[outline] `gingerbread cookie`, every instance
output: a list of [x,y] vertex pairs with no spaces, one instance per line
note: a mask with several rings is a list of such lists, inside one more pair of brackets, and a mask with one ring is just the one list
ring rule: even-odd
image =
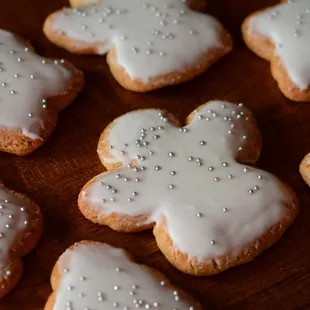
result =
[[43,220],[38,206],[25,196],[7,189],[2,185],[0,183],[0,298],[2,297],[14,288],[21,278],[23,268],[21,258],[33,249],[36,245],[42,233],[43,227]]
[[54,291],[49,298],[45,306],[44,310],[60,310],[65,309],[69,310],[78,309],[90,310],[101,309],[103,310],[118,309],[128,310],[137,308],[150,309],[160,309],[165,310],[170,309],[197,310],[202,309],[200,305],[191,299],[188,295],[171,285],[168,279],[162,274],[155,270],[145,266],[134,263],[132,259],[124,250],[115,248],[103,243],[88,241],[82,241],[72,246],[61,255],[56,264],[52,273],[51,280],[52,287]]
[[83,86],[83,77],[82,73],[64,60],[49,60],[36,55],[29,43],[23,41],[15,35],[6,31],[0,29],[0,49],[1,53],[0,72],[0,150],[19,155],[27,155],[36,149],[44,143],[53,131],[56,125],[58,112],[71,103]]
[[102,55],[107,53],[107,61],[111,71],[117,81],[124,87],[132,91],[145,92],[166,86],[183,82],[192,78],[205,71],[208,67],[230,51],[232,47],[231,37],[219,22],[211,16],[193,11],[187,5],[186,1],[178,0],[131,0],[127,1],[119,0],[106,0],[99,4],[95,4],[72,9],[64,9],[51,14],[47,19],[44,26],[44,31],[47,37],[54,43],[74,53],[85,54],[97,54]]
[[[99,4],[103,2],[103,0],[69,0],[71,6],[74,7],[78,7],[87,5],[92,4]],[[206,0],[185,0],[192,9],[198,10],[202,10],[206,8]]]
[[188,117],[186,126],[180,128],[172,116],[160,110],[140,110],[129,113],[117,119],[108,126],[101,135],[98,146],[98,154],[104,166],[110,171],[100,174],[86,184],[79,195],[79,208],[85,217],[96,223],[107,225],[116,231],[134,232],[154,227],[153,231],[159,248],[171,263],[183,272],[195,275],[209,275],[218,273],[226,269],[249,261],[278,240],[297,215],[298,211],[298,204],[295,196],[291,189],[271,174],[245,164],[255,164],[260,152],[260,135],[251,113],[244,106],[220,101],[212,101],[199,107]]
[[306,183],[310,186],[310,153],[308,153],[303,159],[301,163],[299,169],[300,167],[300,173]]
[[310,0],[296,0],[294,1],[284,1],[282,3],[255,13],[246,18],[243,24],[242,29],[245,42],[250,49],[259,56],[271,62],[271,73],[277,82],[280,89],[287,98],[296,101],[310,101],[310,62],[309,58],[310,48]]

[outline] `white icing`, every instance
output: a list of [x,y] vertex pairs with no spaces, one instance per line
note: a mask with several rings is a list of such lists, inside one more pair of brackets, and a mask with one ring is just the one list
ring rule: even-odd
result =
[[128,1],[118,0],[105,0],[102,4],[85,6],[78,9],[67,9],[55,16],[53,22],[53,28],[60,32],[63,32],[72,39],[90,43],[101,43],[97,50],[97,54],[105,54],[114,46],[116,50],[116,60],[132,78],[141,79],[146,83],[150,78],[160,76],[170,72],[182,71],[195,65],[199,62],[199,58],[212,48],[222,48],[221,38],[223,31],[221,24],[213,17],[190,10],[183,0],[132,0]]
[[166,279],[161,278],[161,276],[155,277],[150,271],[139,265],[130,261],[124,251],[102,243],[97,242],[86,244],[81,243],[66,251],[61,257],[57,266],[61,274],[60,286],[56,293],[55,304],[52,310],[60,310],[64,309],[73,310],[104,310],[119,309],[132,310],[136,308],[169,310],[168,309],[198,310],[198,307],[194,307],[183,300],[180,294],[171,288],[161,284],[162,279],[166,285]]
[[10,272],[8,264],[9,255],[11,250],[12,246],[18,242],[23,234],[27,228],[27,221],[29,220],[29,216],[27,212],[27,206],[25,206],[25,201],[15,195],[0,187],[0,283],[8,276]]
[[288,3],[279,4],[260,13],[253,16],[250,22],[250,31],[260,34],[268,38],[274,43],[276,56],[279,56],[290,78],[302,91],[309,87],[310,83],[310,4],[310,0],[295,0]]
[[23,43],[17,37],[10,33],[0,29],[0,127],[7,129],[21,130],[24,135],[32,139],[40,139],[39,134],[40,130],[44,127],[43,117],[46,116],[46,104],[42,100],[50,96],[61,94],[64,90],[70,76],[70,72],[61,65],[57,65],[53,62],[45,59],[33,53],[30,46]]
[[[135,172],[133,168],[124,166],[109,173],[101,175],[84,191],[82,199],[97,210],[100,216],[115,212],[134,217],[140,215],[149,215],[145,223],[138,221],[138,225],[155,222],[157,226],[164,217],[167,224],[166,231],[172,240],[176,249],[188,254],[190,259],[197,258],[199,262],[230,253],[237,253],[260,236],[287,214],[285,204],[292,204],[292,198],[280,181],[270,174],[252,167],[247,167],[236,162],[237,153],[244,155],[257,145],[257,128],[248,109],[227,102],[213,101],[207,105],[201,106],[190,123],[181,129],[172,125],[163,117],[159,117],[160,110],[148,110],[131,112],[114,121],[112,128],[107,134],[104,143],[112,146],[109,151],[114,155],[103,160],[108,164],[120,162],[127,164],[135,161],[139,171]],[[256,158],[247,158],[246,162],[255,162]],[[144,156],[143,160],[137,159],[137,155]],[[155,166],[162,168],[156,172]],[[141,147],[135,146],[138,141]],[[153,139],[157,134],[159,139]],[[151,127],[157,129],[152,132]],[[142,166],[147,168],[141,171]],[[142,132],[146,135],[141,137]],[[248,171],[244,172],[245,167]],[[174,171],[175,175],[170,174]],[[138,178],[139,182],[134,181]],[[113,193],[114,188],[117,192]]]

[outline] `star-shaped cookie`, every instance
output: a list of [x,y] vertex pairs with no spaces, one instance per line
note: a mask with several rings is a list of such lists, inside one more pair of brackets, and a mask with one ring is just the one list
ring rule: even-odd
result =
[[310,0],[288,0],[276,5],[254,13],[247,17],[243,24],[242,29],[245,42],[250,49],[259,56],[271,62],[271,72],[283,94],[288,98],[295,101],[310,101],[310,61],[309,57],[310,49]]
[[38,206],[28,198],[20,194],[6,188],[0,183],[0,298],[2,297],[10,291],[16,286],[22,275],[23,268],[21,258],[33,249],[36,245],[42,233],[43,227],[43,220]]
[[135,111],[122,116],[111,123],[102,133],[98,146],[98,154],[103,164],[109,171],[98,175],[86,184],[79,195],[79,208],[85,217],[96,223],[107,225],[116,231],[134,232],[152,228],[158,245],[162,252],[173,265],[184,272],[196,275],[208,275],[218,273],[226,269],[249,261],[278,240],[296,216],[298,212],[298,204],[295,196],[290,188],[271,174],[246,164],[255,164],[260,152],[260,135],[252,114],[241,104],[237,105],[221,101],[210,101],[190,114],[184,127],[178,126],[178,122],[171,115],[156,109]]
[[4,30],[0,30],[0,50],[1,54],[0,65],[0,150],[20,155],[27,155],[36,149],[44,143],[53,131],[56,125],[59,112],[72,102],[83,86],[83,77],[82,73],[64,60],[51,60],[43,58],[35,54],[30,44],[13,34]]
[[98,309],[105,310],[118,309],[129,310],[138,308],[143,309],[151,309],[166,310],[170,309],[187,310],[201,310],[201,306],[185,293],[171,285],[170,281],[162,274],[151,268],[134,263],[131,257],[124,250],[113,247],[103,243],[88,241],[82,241],[75,244],[65,251],[58,260],[52,273],[51,280],[53,291],[45,306],[44,310],[74,310],[72,309],[94,310]]
[[114,77],[122,86],[132,91],[145,92],[169,85],[180,83],[190,79],[205,71],[208,67],[230,51],[232,47],[231,37],[220,23],[214,17],[194,11],[188,7],[187,1],[177,0],[106,0],[100,3],[81,7],[61,10],[50,15],[45,22],[44,31],[47,37],[54,43],[74,53],[85,54],[97,54],[102,55],[107,53],[107,61]]

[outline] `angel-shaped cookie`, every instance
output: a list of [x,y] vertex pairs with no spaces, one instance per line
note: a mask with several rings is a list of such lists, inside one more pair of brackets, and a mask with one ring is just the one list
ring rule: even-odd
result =
[[102,133],[98,146],[99,156],[103,164],[109,171],[96,176],[85,185],[79,196],[79,208],[85,217],[96,223],[108,225],[114,230],[129,232],[140,231],[152,227],[158,246],[170,262],[181,271],[196,275],[208,275],[218,273],[228,268],[249,261],[278,240],[296,216],[298,212],[297,200],[290,188],[271,174],[244,164],[255,164],[260,152],[260,135],[251,113],[240,104],[236,105],[228,102],[212,101],[199,107],[187,119],[187,126],[179,127],[177,121],[170,115],[160,110],[140,110],[128,113],[112,122]]
[[71,103],[83,86],[84,81],[82,73],[71,65],[63,60],[49,60],[41,57],[35,54],[30,44],[13,34],[0,29],[0,50],[1,54],[0,65],[0,150],[20,155],[26,155],[32,152],[45,142],[55,128],[59,112]]
[[50,15],[45,22],[44,31],[47,37],[54,43],[72,52],[82,54],[97,54],[102,55],[107,53],[107,61],[111,71],[117,81],[127,89],[139,92],[143,92],[186,81],[205,71],[208,67],[230,51],[232,47],[231,37],[220,23],[214,17],[194,11],[188,7],[187,1],[179,0],[104,0],[85,6],[58,11]]
[[88,310],[99,309],[104,310],[119,309],[128,310],[137,308],[144,309],[151,309],[166,310],[170,309],[187,310],[198,310],[202,309],[200,305],[192,299],[189,295],[174,287],[164,275],[151,268],[134,263],[130,255],[121,249],[115,248],[104,243],[88,241],[82,241],[75,244],[65,251],[58,260],[52,273],[51,280],[52,287],[54,291],[49,298],[45,306],[44,310],[68,310],[79,309]]
[[242,29],[245,42],[250,49],[259,56],[271,62],[271,72],[283,94],[288,98],[295,101],[310,101],[310,60],[309,56],[310,52],[310,0],[285,0],[280,4],[276,5],[254,13],[247,17],[243,24]]
[[2,297],[10,291],[16,286],[22,275],[23,267],[21,257],[25,255],[35,247],[42,233],[43,227],[43,220],[38,206],[28,198],[20,194],[6,188],[0,183],[0,298]]

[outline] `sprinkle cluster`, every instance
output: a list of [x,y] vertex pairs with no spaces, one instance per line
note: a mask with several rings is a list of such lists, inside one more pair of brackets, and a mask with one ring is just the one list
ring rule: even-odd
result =
[[[310,15],[310,4],[309,7],[299,13],[296,14],[295,21],[296,26],[292,28],[292,32],[295,37],[302,37],[303,35],[304,30],[303,26],[309,27],[305,24],[307,23]],[[275,20],[275,21],[279,18],[281,18],[281,12],[278,10],[272,10],[270,14],[269,12],[268,19],[271,20]],[[278,43],[277,47],[282,49],[283,45],[282,43]],[[296,2],[296,1],[289,0],[288,3],[289,4]]]
[[0,29],[0,102],[0,127],[14,130],[18,129],[22,131],[22,134],[33,139],[39,139],[39,133],[45,122],[48,106],[47,97],[52,97],[63,92],[71,75],[65,67],[63,59],[59,60],[49,60],[41,57],[35,54],[30,46],[25,44],[21,39],[10,33]]
[[[119,256],[115,257],[108,252],[110,247],[99,253],[95,264],[92,255],[86,252],[81,252],[75,256],[75,251],[79,252],[79,246],[73,250],[71,263],[62,272],[62,285],[59,294],[58,302],[55,306],[55,309],[63,309],[70,310],[81,309],[85,310],[114,309],[128,310],[139,309],[148,309],[195,310],[196,308],[192,305],[188,305],[182,298],[178,291],[168,286],[165,280],[155,280],[150,272],[124,258],[124,256]],[[92,247],[97,245],[79,245],[90,251]],[[85,265],[85,270],[77,269],[83,262]],[[97,265],[102,260],[102,266]]]
[[[158,2],[151,1],[140,1],[139,6],[131,8],[129,6],[123,7],[118,7],[115,5],[108,5],[106,2],[99,6],[92,6],[84,8],[65,9],[60,18],[60,22],[62,18],[75,17],[74,22],[74,27],[78,28],[90,39],[101,39],[102,32],[118,33],[116,40],[125,41],[132,41],[130,49],[132,53],[137,55],[143,53],[149,56],[154,55],[163,56],[167,55],[167,50],[162,50],[155,47],[159,40],[173,40],[178,39],[178,35],[174,30],[180,27],[187,29],[188,35],[192,36],[198,33],[198,29],[189,28],[182,18],[190,12],[185,4],[180,7],[180,3],[187,3],[182,0],[176,1],[177,5],[163,1]],[[148,31],[148,39],[144,42],[136,42],[135,35],[128,32],[128,27],[126,33],[126,28],[122,27],[122,18],[129,26],[133,23],[139,22],[136,15],[134,14],[137,10],[145,13],[149,22],[155,26]],[[59,30],[60,34],[66,34],[66,28]],[[159,45],[164,47],[164,43]]]
[[[9,251],[21,232],[27,228],[28,224],[28,218],[25,206],[19,206],[11,202],[7,199],[2,200],[0,199],[0,282],[11,274],[11,270],[6,269],[6,265],[8,257]],[[3,274],[3,269],[5,271]]]
[[[32,56],[28,57],[29,53],[32,53],[27,46],[20,49],[12,49],[5,44],[5,42],[0,42],[0,49],[2,57],[2,61],[0,61],[0,96],[3,97],[4,96],[6,100],[10,100],[10,104],[12,104],[12,99],[6,99],[8,94],[12,96],[19,96],[23,97],[25,95],[24,91],[26,86],[34,88],[36,87],[36,78],[42,78],[40,72],[38,74],[31,70],[31,65],[27,62],[32,61]],[[63,64],[65,61],[62,59],[53,61],[42,59],[41,62],[42,65],[56,65]],[[46,110],[47,106],[46,100],[44,97],[41,101],[41,108]],[[37,116],[33,110],[29,110],[27,113],[28,117],[31,118]],[[44,70],[43,66],[41,70]]]
[[[310,51],[310,47],[309,43],[310,37],[310,5],[308,0],[300,0],[296,1],[289,1],[286,3],[282,3],[258,13],[254,14],[250,20],[249,35],[257,34],[269,39],[276,47],[274,53],[276,57],[281,59],[280,63],[284,68],[291,81],[302,91],[306,90],[310,84],[310,76],[309,72],[310,64],[308,55]],[[286,92],[291,92],[287,86]],[[285,87],[282,86],[283,92]]]

